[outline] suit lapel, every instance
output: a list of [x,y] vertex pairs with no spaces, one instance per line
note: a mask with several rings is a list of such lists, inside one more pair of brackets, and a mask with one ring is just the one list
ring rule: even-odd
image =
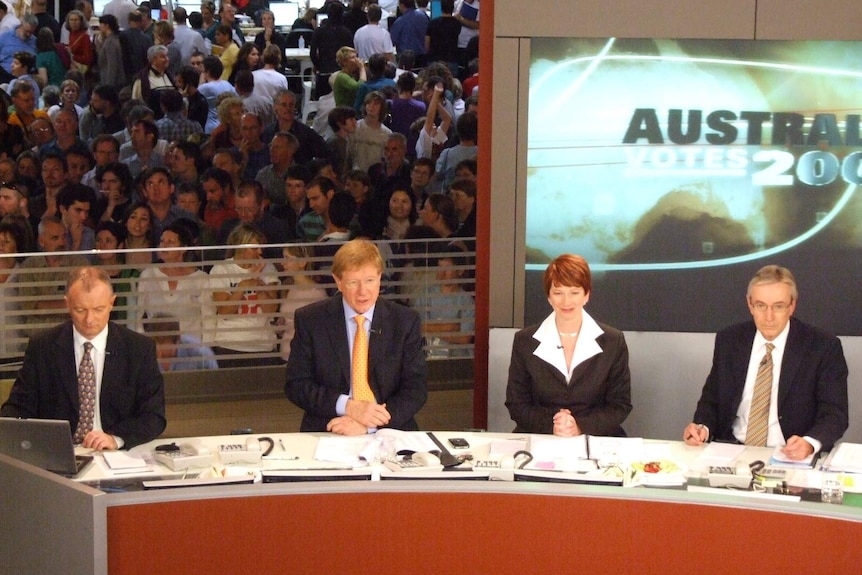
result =
[[804,334],[802,333],[798,323],[791,319],[790,328],[787,339],[786,346],[782,358],[780,370],[780,375],[777,399],[777,403],[780,408],[789,392],[793,382],[801,366],[802,358],[801,350],[804,349]]
[[119,381],[122,374],[121,363],[126,355],[125,348],[123,340],[119,336],[115,325],[109,324],[106,346],[106,352],[104,360],[104,366],[102,378],[101,393],[104,397],[106,390],[110,393],[112,382]]
[[376,385],[378,366],[382,366],[386,360],[385,354],[389,347],[389,341],[392,336],[390,329],[384,329],[384,326],[390,326],[390,311],[385,300],[378,299],[376,304],[371,328],[372,332],[369,338],[369,384],[380,392],[379,385]]
[[63,389],[77,410],[79,406],[77,368],[75,356],[74,341],[74,337],[71,323],[66,323],[59,333],[59,337],[55,340],[56,352],[51,361],[57,362],[57,371],[60,375]]
[[733,404],[738,405],[741,400],[745,385],[754,337],[756,333],[753,322],[749,325],[751,329],[747,329],[743,337],[737,340],[735,349],[732,358],[732,393],[734,400]]
[[328,323],[327,330],[329,334],[331,348],[335,353],[342,372],[343,378],[347,385],[347,393],[349,393],[350,383],[350,374],[351,364],[350,351],[343,306],[341,294],[336,297],[331,298],[328,308]]

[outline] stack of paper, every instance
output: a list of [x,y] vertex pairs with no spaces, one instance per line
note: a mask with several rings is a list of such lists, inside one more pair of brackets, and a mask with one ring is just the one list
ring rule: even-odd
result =
[[830,470],[858,474],[862,473],[862,444],[848,443],[842,443],[835,447],[826,462],[825,466]]

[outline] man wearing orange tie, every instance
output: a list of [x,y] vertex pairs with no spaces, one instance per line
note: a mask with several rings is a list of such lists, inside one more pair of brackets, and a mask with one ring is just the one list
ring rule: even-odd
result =
[[382,427],[410,430],[418,429],[414,416],[427,400],[427,378],[419,315],[412,309],[379,297],[384,262],[376,246],[367,240],[353,240],[343,245],[334,256],[332,271],[339,293],[329,299],[303,307],[294,314],[295,333],[287,366],[285,393],[292,402],[305,411],[300,431],[329,431],[344,435],[366,434]]

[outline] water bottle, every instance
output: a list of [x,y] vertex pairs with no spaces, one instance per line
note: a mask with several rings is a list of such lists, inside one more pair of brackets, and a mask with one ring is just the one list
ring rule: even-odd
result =
[[298,42],[298,48],[301,49],[301,50],[306,48],[306,43],[304,37],[305,36],[300,36]]
[[821,476],[822,477],[821,486],[821,499],[823,503],[843,504],[843,474],[837,473],[823,472]]

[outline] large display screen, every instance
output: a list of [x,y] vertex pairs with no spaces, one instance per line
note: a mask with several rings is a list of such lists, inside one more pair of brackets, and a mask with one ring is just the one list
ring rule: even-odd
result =
[[589,260],[593,273],[593,292],[587,308],[597,319],[626,330],[710,332],[749,317],[745,302],[746,284],[757,269],[771,262],[786,266],[794,272],[801,293],[795,315],[840,335],[862,335],[862,159],[862,42],[822,42],[533,38],[530,72],[526,244],[527,324],[541,320],[549,311],[540,280],[547,263],[559,253],[579,253]]

